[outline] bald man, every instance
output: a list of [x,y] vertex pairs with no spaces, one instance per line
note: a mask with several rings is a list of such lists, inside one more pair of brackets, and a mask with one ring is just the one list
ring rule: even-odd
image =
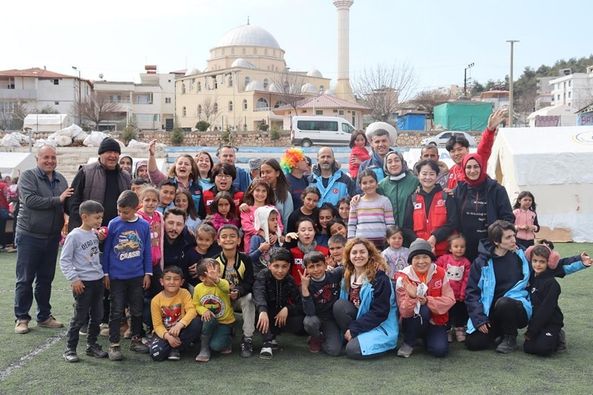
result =
[[324,203],[329,203],[337,207],[339,200],[347,196],[352,197],[355,191],[354,183],[350,177],[340,169],[339,165],[335,160],[334,153],[332,149],[328,147],[323,147],[318,151],[317,158],[317,163],[313,168],[312,173],[309,177],[309,186],[314,186],[320,191],[321,197],[317,205],[320,206]]
[[[55,170],[57,166],[57,153],[55,148],[50,146],[42,146],[37,155],[37,166],[33,169],[26,170],[21,176],[18,183],[19,199],[21,207],[18,215],[15,241],[17,248],[16,278],[14,311],[16,318],[15,333],[22,334],[30,332],[28,325],[31,318],[29,313],[34,296],[37,304],[37,327],[60,328],[64,326],[52,316],[50,301],[52,282],[54,278],[59,242],[64,221],[64,201],[72,195],[73,189],[69,188],[65,177]],[[32,286],[34,280],[36,284],[34,293]]]

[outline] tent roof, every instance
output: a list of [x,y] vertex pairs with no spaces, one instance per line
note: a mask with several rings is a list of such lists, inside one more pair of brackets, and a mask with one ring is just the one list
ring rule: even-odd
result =
[[514,154],[530,155],[535,154],[548,154],[553,155],[567,153],[589,153],[593,154],[593,126],[572,126],[567,127],[529,128],[530,127],[516,128],[501,128],[496,139],[500,139]]
[[36,125],[36,124],[43,125],[61,125],[69,115],[65,114],[28,114],[24,120],[24,125],[31,125],[29,124]]
[[573,115],[573,113],[568,106],[561,104],[560,105],[550,106],[542,108],[532,113],[528,116],[528,120],[533,119],[537,116],[563,115]]
[[14,152],[2,152],[2,155],[0,155],[0,171],[2,176],[9,175],[12,177],[16,177],[25,170],[30,169],[36,166],[36,161],[34,156],[32,153]]

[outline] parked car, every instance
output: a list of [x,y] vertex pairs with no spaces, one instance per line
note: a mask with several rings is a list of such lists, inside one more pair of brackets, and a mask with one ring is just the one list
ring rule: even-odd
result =
[[426,138],[421,140],[421,145],[424,146],[428,145],[445,146],[448,140],[454,135],[460,134],[464,136],[468,140],[470,147],[475,147],[476,143],[475,139],[469,134],[465,132],[459,131],[443,131],[434,136]]
[[309,147],[313,145],[347,145],[350,143],[351,135],[355,129],[349,122],[342,118],[338,117],[312,116],[294,116],[292,119],[291,144],[296,145],[301,145],[304,147]]

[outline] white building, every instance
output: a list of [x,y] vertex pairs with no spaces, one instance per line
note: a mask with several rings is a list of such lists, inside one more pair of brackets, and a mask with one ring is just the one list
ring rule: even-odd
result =
[[593,102],[593,66],[589,66],[586,73],[571,73],[569,68],[561,72],[565,74],[548,82],[552,88],[552,106],[565,105],[569,107],[574,112]]
[[155,65],[146,65],[144,73],[140,74],[140,83],[117,81],[96,81],[93,86],[98,100],[118,104],[117,110],[109,113],[104,121],[100,121],[99,128],[104,129],[118,130],[133,123],[138,129],[151,130],[171,130],[174,124],[175,110],[175,79],[178,75],[174,72],[159,74]]
[[72,120],[77,120],[76,104],[78,100],[79,90],[82,101],[88,100],[92,90],[92,82],[83,79],[79,80],[78,76],[66,75],[39,68],[32,68],[21,70],[16,69],[0,71],[0,112],[5,120],[13,114],[19,107],[27,113],[34,113],[50,109],[58,113],[73,115]]

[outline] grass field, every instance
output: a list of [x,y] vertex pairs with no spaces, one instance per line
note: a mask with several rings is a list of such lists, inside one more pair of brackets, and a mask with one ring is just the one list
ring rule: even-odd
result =
[[[243,359],[238,355],[236,342],[233,354],[228,356],[215,355],[207,365],[194,363],[195,351],[184,355],[181,361],[152,363],[147,355],[137,355],[124,349],[125,360],[121,362],[93,359],[84,355],[84,343],[78,347],[82,362],[68,365],[61,357],[64,346],[64,330],[38,329],[33,322],[31,333],[24,335],[14,335],[13,311],[15,254],[2,253],[0,257],[0,315],[5,318],[0,322],[0,394],[27,393],[147,393],[151,392],[174,393],[205,392],[209,394],[224,393],[402,393],[406,394],[465,393],[512,394],[521,393],[593,394],[593,351],[591,313],[593,270],[585,270],[560,281],[562,288],[561,305],[565,318],[568,352],[548,358],[534,357],[519,351],[508,355],[497,354],[493,351],[469,352],[460,344],[454,344],[447,359],[434,359],[418,349],[409,360],[397,358],[394,352],[374,360],[360,361],[309,354],[304,338],[286,335],[278,338],[284,350],[274,354],[274,360],[266,361],[257,358]],[[61,321],[68,322],[71,316],[72,300],[69,286],[58,268],[52,297],[53,313]],[[584,249],[593,254],[593,244],[563,244],[556,247],[563,257]],[[100,338],[101,345],[107,346],[106,338]]]

